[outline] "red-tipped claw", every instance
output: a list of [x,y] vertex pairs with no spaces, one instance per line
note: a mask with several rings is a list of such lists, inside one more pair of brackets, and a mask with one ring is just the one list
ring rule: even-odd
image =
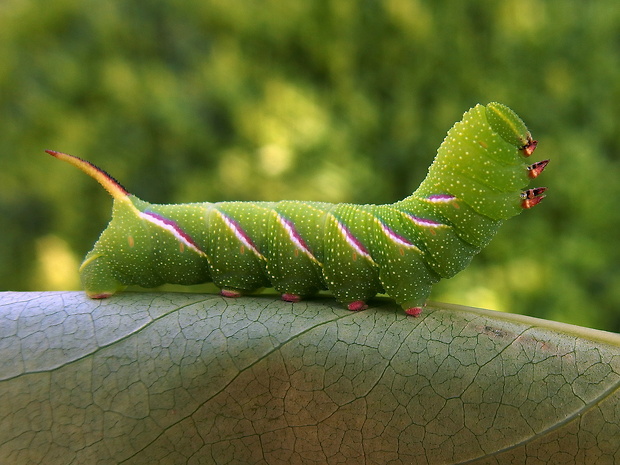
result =
[[535,188],[529,189],[521,193],[522,203],[521,201],[522,208],[527,209],[531,208],[535,206],[541,202],[545,197],[543,194],[547,188],[545,187]]
[[539,176],[544,170],[549,162],[549,160],[545,160],[538,162],[528,166],[527,168],[529,177],[533,179]]
[[547,189],[546,187],[539,187],[537,188],[532,188],[525,191],[521,193],[521,197],[524,199],[532,199],[539,196],[544,193]]
[[367,309],[368,307],[364,301],[360,300],[349,303],[347,308],[352,311],[359,311]]
[[528,157],[532,155],[535,150],[537,146],[537,141],[532,139],[531,136],[528,136],[528,143],[520,149],[522,150],[525,157]]

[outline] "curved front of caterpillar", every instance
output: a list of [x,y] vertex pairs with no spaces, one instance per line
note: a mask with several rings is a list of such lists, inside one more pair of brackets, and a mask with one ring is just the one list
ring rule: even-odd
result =
[[244,202],[201,203],[174,205],[149,204],[130,194],[111,177],[88,162],[64,153],[47,151],[52,155],[75,165],[99,181],[114,198],[112,220],[82,264],[80,272],[85,291],[91,298],[105,298],[129,285],[152,287],[165,283],[194,284],[213,281],[222,290],[222,295],[233,297],[265,287],[274,287],[287,301],[297,301],[326,288],[352,311],[366,308],[365,302],[377,293],[386,292],[411,315],[419,315],[434,283],[465,268],[474,255],[493,237],[502,221],[542,201],[544,188],[524,190],[529,182],[543,171],[548,160],[529,165],[524,162],[537,145],[515,112],[500,104],[473,107],[448,133],[424,181],[410,197],[390,205],[358,205],[292,201],[248,203]]

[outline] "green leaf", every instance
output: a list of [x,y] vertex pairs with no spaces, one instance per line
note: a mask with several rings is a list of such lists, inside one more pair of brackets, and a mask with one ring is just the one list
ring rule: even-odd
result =
[[410,318],[388,301],[377,300],[371,310],[355,313],[332,307],[333,299],[290,304],[267,297],[247,297],[228,301],[216,295],[127,293],[101,301],[88,300],[82,293],[0,293],[0,464],[232,463],[247,464],[330,463],[401,464],[620,463],[620,335],[520,316],[443,304],[429,305],[420,318]]

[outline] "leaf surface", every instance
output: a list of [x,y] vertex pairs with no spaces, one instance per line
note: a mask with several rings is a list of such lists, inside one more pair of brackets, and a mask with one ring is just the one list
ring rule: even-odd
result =
[[0,464],[162,463],[362,464],[395,464],[620,463],[620,335],[515,315],[444,304],[430,304],[419,319],[408,317],[389,301],[377,300],[371,309],[355,313],[340,309],[330,298],[292,304],[261,296],[227,300],[215,295],[127,293],[97,302],[76,293],[0,293]]

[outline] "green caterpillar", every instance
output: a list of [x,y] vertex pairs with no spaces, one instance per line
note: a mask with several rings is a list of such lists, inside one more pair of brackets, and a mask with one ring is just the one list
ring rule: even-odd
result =
[[106,298],[129,285],[152,287],[167,283],[181,284],[216,283],[224,297],[235,297],[265,287],[274,287],[285,301],[295,302],[328,288],[337,300],[353,311],[367,308],[366,301],[378,293],[387,293],[410,315],[419,316],[434,283],[464,269],[476,253],[489,242],[503,221],[539,203],[546,188],[525,189],[529,181],[542,173],[549,160],[526,165],[524,159],[532,154],[537,144],[520,118],[506,106],[496,103],[475,106],[448,132],[426,177],[417,190],[405,199],[390,205],[360,205],[297,201],[194,203],[175,205],[150,204],[131,194],[107,173],[86,161],[64,153],[47,151],[50,155],[73,164],[97,180],[114,198],[112,219],[80,267],[81,281],[90,298]]

